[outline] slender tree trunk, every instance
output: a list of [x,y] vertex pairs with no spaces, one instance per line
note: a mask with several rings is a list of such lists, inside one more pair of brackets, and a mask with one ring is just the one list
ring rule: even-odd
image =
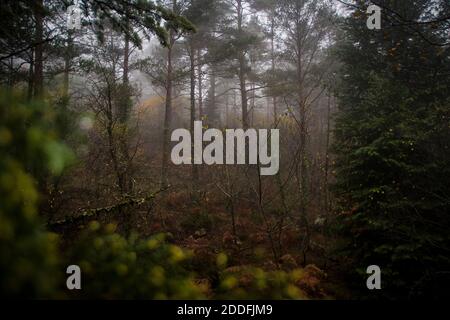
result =
[[231,219],[232,228],[233,236],[233,240],[235,243],[238,238],[236,222],[235,202],[234,197],[234,187],[230,174],[228,167],[226,169],[225,167],[226,175],[228,198],[228,202],[227,206],[230,213]]
[[163,156],[162,163],[161,184],[162,188],[166,188],[168,185],[168,169],[169,153],[170,135],[170,131],[172,116],[172,67],[172,47],[173,46],[169,45],[168,52],[167,76],[166,85],[166,93],[165,112],[163,138]]
[[[276,67],[275,64],[275,17],[275,10],[273,10],[271,16],[271,67],[272,73],[274,76]],[[272,97],[273,107],[273,113],[274,123],[276,123],[278,115],[277,114],[277,99],[274,95],[274,97]]]
[[[127,31],[124,38],[124,42],[123,65],[123,73],[122,78],[123,86],[123,92],[122,103],[120,113],[120,119],[121,123],[125,128],[129,119],[130,111],[130,107],[131,103],[130,102],[131,96],[129,84],[129,75],[130,71],[129,69],[130,47],[130,38],[129,34],[130,30],[130,23],[128,18],[126,16],[125,21],[125,27]],[[125,8],[126,13],[128,14],[127,8]]]
[[44,13],[43,0],[36,0],[34,6],[34,16],[36,25],[35,26],[35,43],[36,41],[34,64],[35,62],[34,71],[34,80],[33,78],[34,86],[34,97],[40,97],[43,93],[43,52],[44,48],[43,39],[43,19]]
[[[37,44],[34,49],[34,60],[33,85],[34,92],[32,93],[32,97],[36,99],[42,98],[43,94],[43,52],[44,48],[43,39],[43,29],[44,11],[43,0],[35,0],[33,7],[33,11],[35,22],[35,27],[34,42]],[[47,211],[49,196],[49,190],[47,185],[48,177],[46,173],[42,172],[36,172],[38,184],[38,188],[42,197],[41,208],[43,212]]]
[[[172,120],[172,110],[173,88],[173,48],[175,40],[174,37],[174,31],[170,29],[169,36],[169,41],[167,53],[167,71],[166,90],[165,113],[163,134],[162,159],[161,182],[161,188],[167,188],[169,184],[168,179],[168,173],[170,146],[170,132]],[[176,0],[173,0],[173,10],[175,13],[176,5]]]
[[200,63],[201,57],[201,49],[198,49],[197,51],[198,67],[197,65],[198,83],[198,95],[199,93],[198,102],[198,107],[199,119],[202,119],[204,115],[203,108],[203,93],[202,68],[202,64]]
[[9,66],[8,81],[8,85],[9,89],[11,89],[13,88],[15,83],[14,66],[14,57],[10,57],[9,62]]
[[70,66],[70,62],[68,57],[65,57],[64,67],[63,82],[63,94],[62,94],[65,100],[67,101],[69,97],[69,85],[70,79],[69,81],[70,76],[70,72],[69,70]]
[[[307,252],[309,251],[310,243],[310,233],[307,209],[308,197],[307,174],[308,161],[307,156],[307,141],[308,135],[307,120],[306,103],[304,95],[303,79],[304,75],[302,56],[302,44],[301,35],[297,34],[296,44],[297,50],[297,74],[298,82],[297,91],[297,96],[299,108],[299,121],[300,125],[299,132],[299,141],[300,145],[299,160],[299,170],[297,178],[299,185],[299,201],[300,223],[300,227],[303,228],[304,232],[301,243],[303,258],[303,264],[307,264]],[[301,30],[301,26],[297,26],[297,30]]]
[[65,54],[64,59],[64,68],[63,89],[63,96],[66,101],[68,101],[69,97],[70,76],[71,56],[72,58],[73,43],[72,32],[68,31],[67,45]]
[[31,100],[33,96],[34,90],[34,50],[31,50],[30,55],[30,59],[28,75],[28,91],[27,96],[28,100]]
[[[190,124],[191,136],[194,137],[194,130],[196,118],[196,107],[195,103],[196,83],[196,75],[195,56],[196,52],[194,43],[192,37],[190,40],[189,57],[190,55]],[[192,160],[192,187],[193,191],[196,191],[198,187],[198,167]],[[191,150],[191,154],[194,155],[194,141],[192,138]]]
[[[255,89],[256,87],[254,82],[251,82],[251,87],[250,85],[251,90],[250,99],[251,103],[250,104],[250,110],[249,114],[250,118],[249,121],[252,127],[254,126],[254,119],[256,104],[256,94]],[[252,59],[251,62],[251,66],[253,70],[254,67],[254,60]]]
[[241,95],[242,113],[242,125],[244,129],[248,129],[249,127],[248,110],[248,103],[247,92],[246,83],[245,70],[244,72],[245,66],[245,58],[243,53],[241,53],[239,59],[239,73],[240,91]]
[[325,165],[325,207],[326,215],[328,216],[330,212],[330,206],[329,185],[329,164],[330,156],[329,152],[330,146],[330,141],[331,129],[330,131],[331,125],[331,93],[328,98],[327,111],[327,122],[326,143]]
[[279,257],[279,253],[276,248],[275,241],[273,234],[274,229],[271,223],[269,218],[267,217],[266,212],[264,208],[263,193],[263,189],[261,175],[261,167],[258,160],[257,170],[258,188],[257,194],[258,198],[258,207],[263,221],[265,226],[267,237],[268,237],[272,252],[274,261],[278,264]]
[[215,66],[211,64],[210,90],[209,88],[207,105],[208,123],[211,126],[215,126],[217,121],[216,99],[216,88],[217,84],[216,77],[216,73]]
[[[239,65],[239,69],[238,73],[240,85],[241,98],[242,110],[242,125],[244,129],[249,129],[248,108],[248,103],[246,83],[246,65],[245,54],[241,49],[238,54]],[[238,28],[238,33],[240,36],[243,32],[243,11],[242,0],[237,0],[237,6]]]
[[130,32],[130,25],[128,15],[128,7],[125,9],[127,13],[125,24],[127,32],[125,35],[124,44],[123,71],[123,83],[122,87],[124,92],[123,100],[123,104],[121,107],[121,119],[122,140],[120,146],[124,164],[124,174],[125,193],[128,194],[132,192],[133,186],[130,170],[131,170],[131,163],[129,151],[128,126],[128,122],[130,117],[131,101],[131,91],[129,83],[129,68],[130,46],[130,37],[128,32]]
[[229,117],[229,96],[228,93],[225,97],[226,112],[225,117],[225,124],[226,128],[230,128]]
[[[124,60],[123,65],[124,63],[123,70],[123,83],[126,85],[130,84],[129,83],[129,66],[130,46],[130,37],[128,33],[125,36],[124,55]],[[129,21],[127,17],[126,20],[126,27],[128,31],[129,25]]]

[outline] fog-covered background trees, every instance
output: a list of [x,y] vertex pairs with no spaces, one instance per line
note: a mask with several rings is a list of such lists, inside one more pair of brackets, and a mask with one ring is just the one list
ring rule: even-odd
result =
[[[73,297],[63,291],[65,264],[80,264],[93,284],[85,292],[91,298],[366,298],[383,297],[391,299],[442,296],[449,279],[449,171],[449,6],[448,1],[252,0],[171,0],[163,1],[121,0],[107,1],[19,0],[0,3],[0,81],[2,88],[0,107],[0,148],[6,156],[0,161],[1,294],[31,297]],[[172,131],[181,127],[194,132],[194,121],[202,121],[204,128],[280,129],[280,171],[276,176],[262,177],[259,166],[173,165],[170,159]],[[366,290],[366,267],[379,264],[383,273],[383,291]],[[382,9],[382,30],[367,29],[367,7],[374,3]],[[66,23],[70,6],[80,9],[81,28],[72,28]],[[38,289],[52,274],[60,274]]]

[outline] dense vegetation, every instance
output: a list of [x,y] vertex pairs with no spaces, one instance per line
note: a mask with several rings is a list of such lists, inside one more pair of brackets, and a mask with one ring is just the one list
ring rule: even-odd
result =
[[[10,297],[72,299],[375,299],[439,298],[445,296],[450,279],[449,231],[450,185],[450,5],[447,1],[425,0],[416,1],[236,0],[105,1],[79,0],[81,27],[72,29],[66,20],[72,1],[44,0],[7,0],[0,3],[0,155],[0,295]],[[280,172],[274,176],[261,176],[261,165],[174,165],[170,160],[172,131],[181,127],[194,132],[194,122],[201,119],[205,128],[280,129]],[[74,264],[82,269],[82,291],[66,289],[66,268]],[[366,289],[367,269],[372,264],[382,269],[382,290]],[[382,30],[367,29],[368,5],[377,4],[382,10]]]
[[[447,271],[450,265],[448,230],[450,226],[448,191],[450,187],[449,156],[450,145],[449,80],[449,51],[440,46],[430,46],[429,42],[444,43],[447,35],[436,33],[434,28],[419,26],[415,34],[406,29],[389,29],[376,33],[367,33],[360,22],[362,14],[356,10],[345,26],[346,39],[342,41],[338,50],[343,62],[343,79],[339,89],[340,100],[336,126],[337,172],[336,179],[343,212],[345,216],[344,226],[351,242],[349,246],[356,264],[364,276],[367,265],[379,263],[384,266],[384,274],[387,290],[381,294],[393,297],[438,297],[450,279]],[[432,13],[425,2],[420,6],[412,6],[406,3],[396,4],[395,10],[411,20],[417,20],[421,17],[432,21]]]

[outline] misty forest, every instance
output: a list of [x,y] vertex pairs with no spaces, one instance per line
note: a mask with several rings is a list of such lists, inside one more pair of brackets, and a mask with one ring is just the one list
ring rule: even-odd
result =
[[[0,11],[0,295],[5,297],[68,299],[414,299],[447,297],[450,277],[450,4],[448,0],[156,0],[1,0]],[[279,170],[274,175],[263,175],[264,164],[249,161],[249,148],[244,156],[245,164],[228,165],[194,161],[194,139],[189,143],[188,164],[173,163],[172,154],[177,143],[171,135],[178,128],[192,134],[201,121],[200,129],[223,133],[228,129],[268,130],[268,154],[278,151],[270,142],[271,132],[279,132]],[[67,290],[67,267],[80,266],[83,290]],[[381,269],[381,288],[371,288],[369,266]],[[372,4],[380,8],[380,26],[370,28],[372,13],[367,10]],[[205,150],[213,139],[204,139],[196,144]]]

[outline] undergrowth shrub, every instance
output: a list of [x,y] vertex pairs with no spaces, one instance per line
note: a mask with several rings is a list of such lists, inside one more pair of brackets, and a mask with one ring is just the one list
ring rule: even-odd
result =
[[145,240],[139,239],[137,235],[132,235],[127,238],[115,233],[115,225],[102,226],[94,220],[73,245],[66,259],[71,264],[79,265],[83,273],[83,290],[79,292],[79,298],[124,299],[197,299],[203,296],[199,288],[194,284],[192,275],[185,270],[184,263],[189,257],[189,253],[177,246],[165,242],[165,235],[161,234]]
[[67,162],[71,152],[57,141],[56,133],[52,130],[49,124],[52,118],[45,104],[36,102],[27,102],[25,98],[13,93],[0,92],[0,271],[0,295],[21,298],[54,297],[59,279],[56,275],[58,261],[56,236],[45,231],[37,212],[38,202],[37,181],[30,172],[41,172],[48,171],[59,174]]

